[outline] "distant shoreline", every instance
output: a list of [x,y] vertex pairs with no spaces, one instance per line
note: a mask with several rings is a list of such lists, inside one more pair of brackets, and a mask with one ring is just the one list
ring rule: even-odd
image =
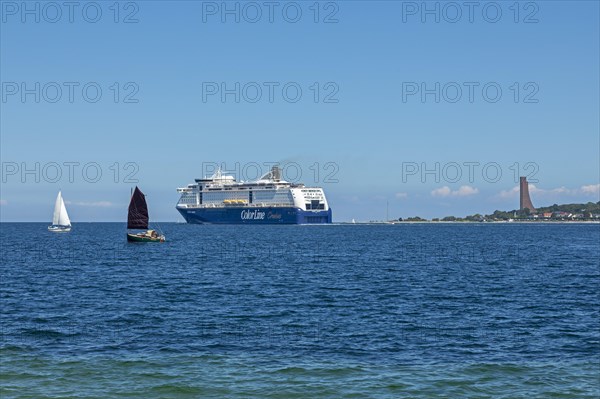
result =
[[600,224],[600,220],[588,221],[569,221],[563,220],[551,221],[553,220],[543,221],[515,220],[510,222],[508,221],[429,221],[405,221],[383,222],[335,222],[332,224],[353,225],[385,225],[408,224],[514,224],[516,223],[521,224],[525,223],[526,224]]
[[[539,221],[515,220],[511,222],[505,221],[405,221],[383,222],[337,222],[335,221],[330,224],[318,224],[319,226],[336,225],[389,225],[412,224],[499,224],[600,224],[600,221]],[[72,224],[114,224],[116,223],[125,225],[127,222],[119,221],[82,221],[78,222],[72,222]],[[24,224],[28,223],[35,224],[50,224],[46,221],[1,221],[0,224]],[[197,225],[178,221],[157,221],[158,224]],[[253,224],[205,224],[212,226],[244,226]],[[294,226],[294,224],[282,224],[278,226]]]

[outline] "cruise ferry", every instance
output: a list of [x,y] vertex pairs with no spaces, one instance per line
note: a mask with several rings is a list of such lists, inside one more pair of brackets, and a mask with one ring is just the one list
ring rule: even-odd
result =
[[275,165],[270,171],[257,180],[248,182],[236,181],[234,177],[217,170],[212,176],[199,179],[195,179],[195,183],[176,189],[181,195],[176,207],[187,223],[204,224],[323,224],[332,222],[332,213],[322,188],[314,187],[307,187],[303,184],[290,183],[281,179],[281,170]]

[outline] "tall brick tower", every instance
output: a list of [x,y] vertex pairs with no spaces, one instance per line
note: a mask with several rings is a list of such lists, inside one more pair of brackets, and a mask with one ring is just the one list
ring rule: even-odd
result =
[[527,183],[526,177],[520,177],[520,210],[525,210],[523,209],[527,208],[532,212],[536,211],[535,210],[535,209],[530,198],[528,186],[528,181]]

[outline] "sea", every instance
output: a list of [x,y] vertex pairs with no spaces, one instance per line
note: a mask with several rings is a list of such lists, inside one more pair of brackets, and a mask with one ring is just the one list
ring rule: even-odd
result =
[[48,233],[46,223],[1,223],[0,314],[0,398],[578,398],[600,398],[600,224],[564,223],[407,223],[391,225],[218,226],[168,223],[158,225],[167,237],[166,243],[126,243],[124,223],[74,223],[71,233]]

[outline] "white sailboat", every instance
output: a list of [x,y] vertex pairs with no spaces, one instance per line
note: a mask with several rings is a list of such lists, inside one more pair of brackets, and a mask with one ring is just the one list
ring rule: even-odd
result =
[[69,232],[71,229],[71,224],[60,190],[56,199],[54,210],[52,225],[48,226],[48,230],[54,232]]

